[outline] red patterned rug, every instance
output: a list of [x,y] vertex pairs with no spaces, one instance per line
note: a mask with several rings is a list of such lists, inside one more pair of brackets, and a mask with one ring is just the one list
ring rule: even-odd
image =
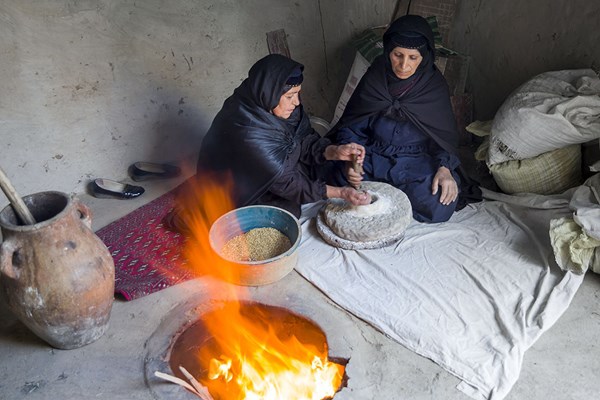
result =
[[163,222],[164,218],[174,205],[175,197],[174,192],[169,192],[95,232],[108,248],[114,260],[115,268],[115,293],[122,296],[127,300],[132,300],[158,291],[193,278],[193,274],[185,266],[185,261],[182,253],[186,238],[182,235],[166,228]]

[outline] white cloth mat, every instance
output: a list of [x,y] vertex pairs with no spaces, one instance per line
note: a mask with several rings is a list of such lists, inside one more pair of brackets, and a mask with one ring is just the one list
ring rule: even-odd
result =
[[498,400],[505,397],[519,377],[524,353],[566,310],[582,281],[584,276],[563,271],[556,265],[548,233],[550,219],[571,215],[568,196],[511,196],[485,191],[485,201],[471,205],[455,214],[447,223],[425,224],[412,221],[402,242],[381,249],[345,250],[329,246],[317,232],[314,218],[323,202],[305,206],[302,218],[303,236],[296,270],[342,307],[415,352],[432,360],[463,381],[457,388],[474,399]]

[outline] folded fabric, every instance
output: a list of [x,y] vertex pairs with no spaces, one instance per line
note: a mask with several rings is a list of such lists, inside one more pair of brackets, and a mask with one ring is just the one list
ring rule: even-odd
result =
[[574,191],[569,205],[573,213],[572,217],[559,218],[551,220],[550,235],[557,263],[562,269],[582,273],[590,269],[594,272],[600,273],[600,172],[588,179]]
[[562,269],[572,271],[578,274],[584,274],[589,268],[600,273],[600,240],[595,239],[587,235],[579,225],[571,218],[562,218],[552,220],[550,226],[550,236],[556,260],[558,264]]

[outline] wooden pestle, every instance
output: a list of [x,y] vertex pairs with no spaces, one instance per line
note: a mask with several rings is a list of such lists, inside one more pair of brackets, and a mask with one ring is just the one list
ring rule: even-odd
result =
[[[352,168],[358,173],[362,175],[363,174],[363,170],[362,165],[358,163],[357,158],[358,160],[358,155],[355,155],[353,158],[352,164]],[[355,187],[356,190],[360,190],[361,189],[360,185],[357,187]]]
[[0,186],[2,190],[6,196],[9,200],[13,208],[17,215],[25,224],[32,225],[36,223],[35,219],[25,204],[22,199],[17,193],[13,186],[4,172],[0,166]]

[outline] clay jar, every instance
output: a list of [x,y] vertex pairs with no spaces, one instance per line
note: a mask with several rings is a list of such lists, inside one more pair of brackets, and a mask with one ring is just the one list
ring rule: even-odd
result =
[[25,196],[23,200],[37,222],[32,225],[22,225],[10,204],[0,212],[0,224],[3,240],[0,249],[0,292],[9,308],[29,329],[52,346],[61,349],[71,349],[80,347],[99,339],[107,329],[114,297],[114,262],[106,246],[91,229],[91,213],[88,207],[66,194],[59,192],[49,191]]

